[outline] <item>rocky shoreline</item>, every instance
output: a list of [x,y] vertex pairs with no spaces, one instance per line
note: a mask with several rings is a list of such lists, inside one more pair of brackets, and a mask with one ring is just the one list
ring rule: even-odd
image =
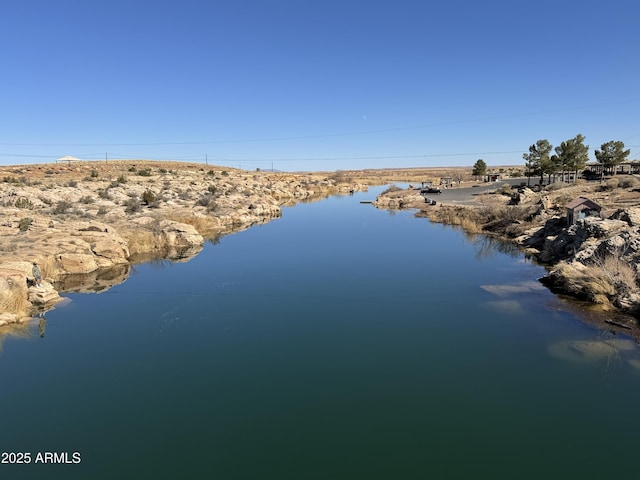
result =
[[[36,313],[46,311],[62,300],[61,293],[84,291],[100,292],[126,280],[132,264],[158,259],[186,261],[199,253],[205,241],[280,217],[284,206],[367,189],[365,184],[352,182],[340,176],[323,173],[296,174],[258,171],[252,172],[222,167],[172,162],[134,161],[112,161],[108,162],[81,162],[69,164],[13,166],[0,168],[0,303],[0,326],[30,320]],[[27,283],[32,277],[32,262],[38,262],[45,278],[40,288]]]
[[[640,314],[640,289],[637,282],[640,258],[640,194],[633,176],[620,181],[553,185],[535,190],[522,186],[518,188],[503,184],[496,184],[494,189],[478,196],[466,204],[448,204],[436,201],[436,205],[427,205],[419,190],[413,189],[388,191],[380,195],[374,203],[378,208],[389,209],[406,208],[417,209],[416,215],[427,217],[432,221],[458,226],[468,233],[489,235],[516,244],[525,252],[547,268],[548,273],[539,280],[555,293],[571,297],[593,306],[602,314],[602,323],[635,336],[640,336],[638,321]],[[603,207],[600,214],[578,219],[570,225],[567,219],[567,206],[574,198],[589,197]]]

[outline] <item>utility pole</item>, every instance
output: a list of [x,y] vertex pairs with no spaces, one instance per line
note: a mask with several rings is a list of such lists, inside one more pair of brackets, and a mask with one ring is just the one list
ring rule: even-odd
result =
[[108,156],[106,151],[105,153],[105,163],[109,162],[108,161]]
[[205,154],[205,163],[207,167],[208,165],[208,154]]

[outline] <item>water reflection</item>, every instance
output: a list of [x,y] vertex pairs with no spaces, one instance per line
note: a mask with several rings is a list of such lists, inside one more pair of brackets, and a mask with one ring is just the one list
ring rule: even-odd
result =
[[114,286],[124,282],[129,277],[132,267],[128,264],[124,264],[105,269],[101,269],[85,274],[72,274],[63,276],[55,281],[55,287],[60,292],[85,293],[98,293],[106,291]]
[[9,338],[14,337],[25,339],[33,338],[35,335],[33,330],[29,324],[29,321],[24,323],[16,323],[8,325],[5,325],[0,328],[0,353],[2,352],[3,346],[4,341]]
[[631,367],[634,371],[640,371],[640,352],[637,341],[626,338],[618,338],[615,332],[604,330],[594,339],[578,339],[566,340],[550,344],[547,349],[549,355],[558,360],[577,367],[592,367],[597,366],[602,368],[602,378],[607,378],[615,368]]
[[522,254],[522,250],[517,244],[484,234],[471,233],[463,231],[465,237],[474,247],[476,251],[476,258],[483,260],[493,258],[499,254],[504,254],[514,258],[520,257]]
[[43,313],[38,315],[39,319],[38,330],[40,336],[42,339],[45,335],[46,325],[46,318]]

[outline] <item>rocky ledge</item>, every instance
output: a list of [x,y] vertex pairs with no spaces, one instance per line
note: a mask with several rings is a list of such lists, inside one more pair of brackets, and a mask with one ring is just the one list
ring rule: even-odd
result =
[[[62,298],[58,294],[67,291],[101,291],[126,279],[132,263],[161,258],[183,261],[197,255],[206,239],[240,230],[281,217],[283,206],[356,190],[366,190],[366,185],[346,182],[336,176],[324,174],[294,174],[239,170],[227,168],[170,162],[85,162],[67,165],[37,165],[6,167],[0,169],[0,325],[29,319],[34,313],[48,309]],[[40,288],[30,285],[33,261],[38,261],[45,280]]]

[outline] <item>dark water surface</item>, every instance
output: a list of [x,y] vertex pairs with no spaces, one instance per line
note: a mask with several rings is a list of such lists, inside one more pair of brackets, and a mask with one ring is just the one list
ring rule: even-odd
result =
[[[414,218],[411,212],[388,213],[358,202],[374,198],[379,190],[287,208],[281,219],[224,238],[188,263],[142,264],[126,282],[100,294],[73,294],[70,303],[47,314],[46,336],[39,338],[37,322],[30,326],[31,338],[6,337],[0,353],[0,451],[31,453],[30,465],[0,465],[0,478],[203,478],[220,479],[635,478],[639,436],[640,356],[634,342],[584,324],[536,281],[544,272],[520,255],[502,254],[481,241],[469,241],[457,230]],[[80,464],[34,464],[37,452],[79,452]]]

